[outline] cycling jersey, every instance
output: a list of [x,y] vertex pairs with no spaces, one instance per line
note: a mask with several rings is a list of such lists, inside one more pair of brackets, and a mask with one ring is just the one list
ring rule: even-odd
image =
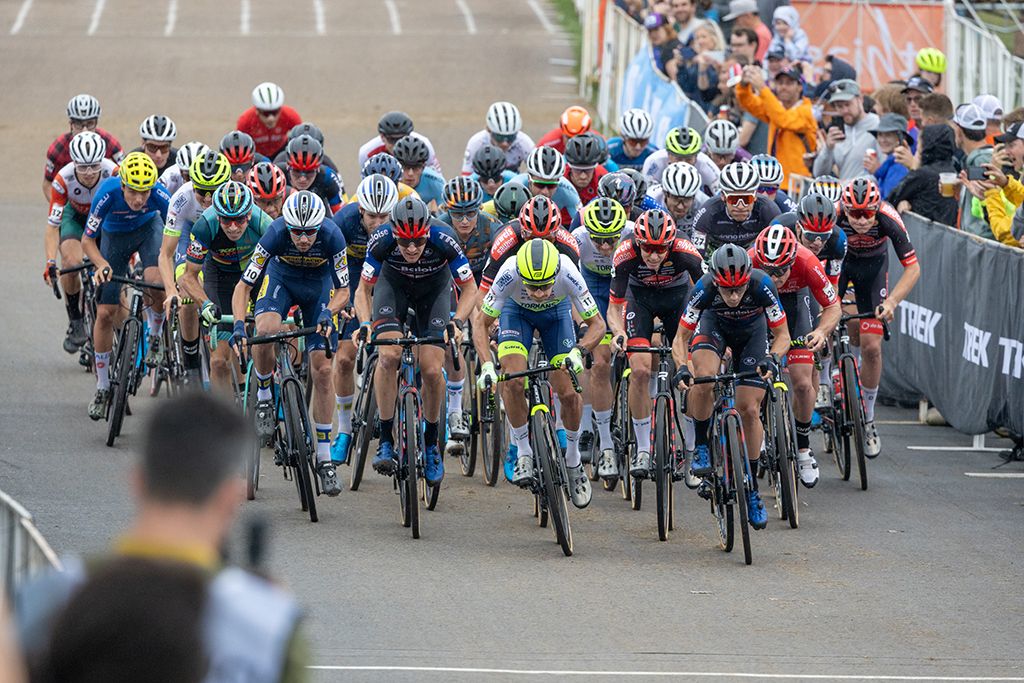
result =
[[433,168],[425,167],[421,176],[418,184],[413,188],[424,202],[429,204],[432,200],[439,206],[443,206],[443,192],[445,184],[445,180],[443,176]]
[[[590,182],[587,186],[580,188],[574,185],[573,186],[576,190],[582,204],[585,205],[594,199],[598,196],[598,185],[601,178],[610,172],[603,166],[598,165]],[[567,165],[565,175],[568,180],[571,173],[571,169]],[[578,211],[576,215],[580,215]]]
[[830,236],[817,256],[825,270],[825,274],[835,287],[838,283],[847,250],[847,241],[846,234],[839,226],[835,226]]
[[[359,168],[361,169],[369,158],[378,154],[388,152],[382,136],[378,135],[369,140],[360,147],[358,154],[358,158]],[[421,134],[414,131],[408,135],[419,139],[425,143],[429,151],[427,166],[431,167],[438,172],[443,174],[440,164],[436,157],[433,145],[430,140]]]
[[203,212],[191,227],[190,242],[186,252],[187,261],[194,264],[209,264],[223,271],[240,273],[245,270],[256,247],[273,221],[269,216],[257,207],[253,207],[251,215],[245,231],[238,240],[231,240],[220,228],[219,220],[215,209],[211,207]]
[[[518,250],[529,238],[523,236],[521,223],[517,220],[512,221],[498,232],[494,239],[487,262],[484,268],[480,286],[483,291],[487,291],[493,282],[499,270],[508,259],[515,256]],[[560,227],[554,233],[550,240],[562,254],[568,255],[572,261],[577,262],[579,257],[578,247],[575,239],[569,231]]]
[[520,307],[532,311],[541,311],[551,309],[569,298],[583,319],[587,320],[598,314],[597,306],[579,270],[570,257],[560,253],[559,268],[549,298],[539,302],[529,295],[518,270],[517,263],[513,260],[506,261],[499,270],[493,284],[481,302],[481,310],[490,317],[497,318],[508,300]]
[[471,267],[456,238],[448,226],[435,219],[431,224],[426,244],[420,258],[414,263],[408,262],[402,254],[390,224],[386,224],[374,232],[370,237],[361,276],[363,282],[374,284],[381,275],[390,278],[415,282],[429,278],[446,269],[460,286],[469,282],[473,277]]
[[125,203],[120,176],[111,176],[100,183],[92,201],[85,229],[85,235],[90,238],[95,238],[101,227],[104,233],[124,233],[133,232],[156,218],[162,221],[166,219],[170,198],[164,187],[158,183],[151,190],[145,205],[138,211],[132,209]]
[[625,152],[623,141],[622,137],[617,136],[608,139],[607,143],[608,147],[609,158],[621,169],[626,168],[631,168],[640,171],[648,157],[658,151],[657,147],[650,143],[635,157],[629,157]]
[[[777,290],[780,295],[795,293],[807,287],[820,306],[825,307],[838,301],[835,288],[827,277],[818,258],[808,249],[801,245],[797,245],[797,256],[793,263],[787,279]],[[760,268],[765,265],[756,257],[756,251],[753,247],[748,250],[754,268]]]
[[778,189],[772,198],[770,197],[779,209],[781,213],[793,212],[797,211],[798,207],[797,203],[782,189]]
[[465,240],[454,227],[450,215],[446,212],[438,216],[438,220],[449,226],[451,232],[457,239],[471,267],[475,280],[479,285],[488,256],[495,237],[501,228],[499,223],[483,212],[478,212],[476,225]]
[[[535,147],[533,139],[525,133],[520,130],[511,145],[505,152],[506,168],[511,171],[517,171]],[[479,149],[488,144],[493,144],[490,132],[484,129],[471,136],[466,146],[462,168],[462,175],[473,173],[472,160]]]
[[252,287],[266,266],[267,276],[264,284],[273,277],[297,280],[332,280],[335,287],[341,288],[349,286],[345,240],[336,224],[329,220],[324,221],[313,244],[304,252],[296,248],[283,218],[276,218],[266,229],[265,233],[256,246],[242,277],[243,281]]
[[536,146],[548,146],[555,149],[564,155],[566,139],[564,137],[560,127],[556,127],[546,133],[537,141]]
[[691,331],[697,329],[697,324],[704,313],[710,313],[717,317],[727,329],[740,329],[758,322],[762,317],[766,317],[770,328],[777,329],[787,322],[775,285],[766,273],[758,269],[754,269],[744,295],[736,307],[729,307],[720,295],[712,273],[704,274],[694,285],[679,323]]
[[350,276],[350,282],[354,282],[359,276],[366,253],[369,235],[363,225],[358,203],[354,201],[346,205],[333,217],[333,221],[337,224],[344,237],[346,244],[348,268]]
[[174,263],[176,268],[186,261],[186,252],[189,246],[191,229],[196,220],[203,214],[204,209],[195,198],[194,188],[192,182],[186,182],[172,196],[163,230],[163,235],[177,238],[174,256]]
[[627,288],[664,289],[686,286],[702,277],[703,268],[699,252],[690,241],[683,238],[676,238],[673,243],[665,259],[656,270],[647,265],[633,239],[623,241],[616,250],[613,259],[613,267],[611,289],[611,303],[624,304]]
[[[48,183],[54,180],[56,173],[72,161],[70,156],[69,145],[75,134],[68,131],[57,138],[51,143],[47,151],[44,169],[44,178]],[[124,152],[118,140],[110,133],[100,128],[96,128],[94,132],[101,136],[106,144],[105,157],[117,163],[123,158]]]
[[[701,189],[708,195],[712,195],[718,191],[719,169],[710,158],[704,152],[698,152],[693,164],[701,178],[702,185]],[[647,157],[643,165],[642,173],[650,178],[656,183],[660,183],[663,172],[669,163],[667,150],[661,149]]]
[[887,253],[887,242],[891,241],[894,249],[902,265],[906,267],[917,263],[916,255],[903,222],[895,208],[887,202],[882,203],[876,215],[876,222],[867,232],[859,233],[852,228],[845,213],[841,212],[836,223],[847,236],[847,260],[877,257]]
[[116,173],[117,165],[112,160],[104,158],[100,164],[101,170],[97,182],[90,188],[85,187],[78,179],[75,173],[73,161],[68,163],[53,177],[51,184],[51,201],[49,209],[48,224],[53,227],[60,227],[66,207],[69,203],[74,212],[78,214],[88,214],[93,199],[103,182]]
[[[610,280],[612,276],[614,251],[610,255],[606,255],[598,250],[591,239],[589,231],[585,227],[581,226],[573,230],[571,234],[576,241],[579,252],[579,267],[584,276],[591,275]],[[631,239],[633,231],[633,221],[628,221],[619,237],[619,245]]]
[[[563,225],[567,226],[571,225],[573,218],[581,209],[582,205],[579,194],[576,189],[567,178],[561,177],[551,199],[560,210]],[[521,184],[529,190],[531,194],[535,194],[531,187],[530,178],[527,173],[522,173],[511,179]]]
[[[313,182],[307,189],[321,198],[332,214],[337,213],[343,205],[344,183],[340,174],[329,167],[321,164],[318,169]],[[289,178],[287,163],[277,165],[285,173],[285,177]]]
[[175,164],[166,169],[159,177],[158,181],[167,188],[167,191],[173,195],[185,182],[180,167]]
[[751,214],[746,220],[738,222],[729,216],[724,198],[719,195],[712,198],[697,211],[694,223],[694,243],[708,259],[720,245],[731,243],[746,248],[750,246],[759,234],[780,212],[774,202],[764,197],[757,196]]
[[255,144],[256,153],[272,158],[288,143],[288,135],[292,128],[302,123],[301,117],[292,107],[282,106],[277,120],[273,128],[267,128],[259,118],[259,113],[254,106],[245,110],[239,117],[236,124],[238,130],[251,136]]
[[[170,168],[176,165],[176,156],[180,148],[174,147],[173,144],[170,148],[169,153],[163,165],[157,167],[158,178]],[[145,153],[144,146],[139,146],[129,151],[129,153],[139,152],[141,153]]]
[[[690,240],[694,241],[694,227],[699,210],[711,199],[702,190],[698,189],[688,212],[682,219],[675,219],[677,227],[677,234]],[[668,211],[665,206],[664,189],[661,185],[653,185],[644,199],[649,199],[655,208],[659,208]]]

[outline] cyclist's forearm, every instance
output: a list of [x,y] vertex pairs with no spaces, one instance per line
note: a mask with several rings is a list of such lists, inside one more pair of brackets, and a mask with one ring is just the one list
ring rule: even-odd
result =
[[888,298],[898,304],[905,299],[916,284],[920,276],[920,265],[916,263],[905,268],[904,272],[900,277]]
[[48,181],[44,179],[42,186],[45,200],[49,203],[52,197],[52,188],[53,186],[52,181]]
[[598,345],[604,336],[607,329],[604,319],[598,313],[585,321],[588,325],[587,330],[583,337],[579,342],[579,345],[589,351],[593,351]]
[[46,231],[44,238],[44,246],[46,258],[48,260],[56,260],[59,242],[59,229],[60,228],[48,225]]
[[489,335],[489,330],[491,326],[496,319],[484,313],[477,308],[473,313],[472,328],[472,338],[475,350],[479,358],[484,359],[490,359],[491,355]]
[[681,367],[687,363],[689,356],[688,347],[693,331],[681,325],[680,325],[672,344],[672,352],[673,358],[677,367]]
[[[202,303],[208,298],[203,288],[198,279],[198,267],[190,263],[186,265],[186,269],[182,276],[178,282],[179,288],[184,296],[191,298],[198,303]],[[165,291],[174,291],[172,290],[167,290],[165,284]]]
[[358,318],[362,323],[369,323],[372,319],[371,311],[372,303],[372,293],[373,285],[369,284],[364,281],[360,281],[354,298],[354,302]]
[[102,256],[93,238],[84,235],[81,241],[83,252],[98,268],[107,265],[106,261]]
[[175,283],[173,257],[177,242],[176,238],[164,236],[161,244],[161,248],[158,257],[158,268],[165,287],[165,291],[173,291]]
[[335,289],[333,295],[328,303],[328,308],[332,314],[336,315],[348,305],[349,297],[349,291],[348,287]]
[[232,315],[236,321],[244,321],[248,306],[248,302],[252,288],[252,286],[241,280],[240,280],[236,286],[232,296]]
[[622,322],[622,305],[613,302],[609,304],[607,315],[607,322],[608,328],[613,337],[624,335],[624,328]]
[[477,291],[477,287],[475,281],[471,280],[460,286],[460,291],[458,304],[455,313],[455,318],[461,321],[467,321],[472,314],[475,307]]
[[821,313],[819,323],[816,329],[823,337],[828,337],[837,326],[842,313],[840,305],[838,301],[824,308]]
[[771,332],[774,336],[770,349],[771,353],[779,358],[783,358],[789,351],[791,344],[791,339],[787,325],[783,325]]

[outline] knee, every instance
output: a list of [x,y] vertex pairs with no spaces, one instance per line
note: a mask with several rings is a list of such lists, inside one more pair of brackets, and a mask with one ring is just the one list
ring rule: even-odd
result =
[[313,381],[318,386],[329,386],[331,379],[331,364],[325,360],[324,362],[314,364],[313,371]]
[[102,305],[102,306],[97,307],[97,312],[96,321],[101,324],[110,326],[115,318],[117,308],[113,306]]
[[399,366],[400,356],[399,354],[393,353],[388,350],[388,352],[381,352],[378,359],[378,368],[388,372],[396,372]]
[[861,352],[862,360],[873,361],[878,362],[881,358],[881,345],[877,340],[877,336],[870,342],[866,341],[868,336],[864,336],[865,342],[862,346]]
[[[651,374],[651,370],[648,362],[642,362],[644,363],[631,364],[631,382],[634,382],[644,384],[650,381]],[[648,360],[645,357],[644,360]]]
[[420,370],[421,375],[424,381],[430,383],[436,383],[442,380],[441,366],[431,364],[428,368],[428,366],[421,365]]
[[752,420],[757,421],[760,416],[760,403],[754,400],[746,400],[738,403],[738,411],[740,412],[742,419],[749,421]]
[[354,369],[354,358],[349,357],[348,355],[339,353],[335,356],[334,369],[336,373],[343,376],[351,374]]
[[228,361],[224,356],[217,355],[210,358],[210,367],[211,373],[219,374],[229,372],[229,366]]

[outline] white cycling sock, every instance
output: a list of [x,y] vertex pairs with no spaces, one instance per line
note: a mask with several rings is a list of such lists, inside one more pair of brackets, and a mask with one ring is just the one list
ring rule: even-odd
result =
[[315,429],[317,440],[317,462],[331,461],[330,446],[331,424],[319,424],[315,424]]
[[593,405],[588,403],[584,403],[580,426],[581,431],[585,431],[592,432],[593,428]]
[[111,352],[103,352],[105,353],[96,352],[94,356],[95,367],[97,376],[97,390],[109,390],[110,385],[109,372],[109,364]]
[[463,391],[465,380],[457,380],[459,381],[448,380],[447,385],[447,399],[448,403],[447,410],[448,416],[455,412],[461,412],[463,405]]
[[634,418],[632,419],[637,445],[637,452],[641,451],[650,452],[651,430],[651,418],[647,417],[640,420]]
[[684,440],[686,448],[692,450],[695,446],[695,423],[693,418],[688,415],[683,415],[683,424]]
[[870,388],[862,385],[861,392],[864,405],[866,421],[870,422],[874,421],[875,417],[874,415],[875,405],[878,393],[878,387]]
[[557,395],[553,397],[554,410],[555,414],[555,421],[556,429],[565,429],[562,419],[561,405],[559,397]]
[[352,430],[351,417],[354,400],[354,395],[336,396],[336,404],[338,428],[339,433],[351,434]]
[[594,411],[594,416],[602,449],[613,447],[613,442],[611,434],[610,425],[612,412],[610,409],[602,411]]
[[529,456],[533,455],[532,447],[529,441],[529,426],[527,424],[520,427],[511,427],[510,432],[518,451],[518,457]]
[[570,430],[566,429],[567,447],[565,455],[565,460],[567,467],[578,467],[581,463],[581,454],[579,448],[579,441],[581,430]]
[[262,374],[258,371],[255,372],[257,383],[257,401],[271,400],[272,396],[272,381],[273,373]]

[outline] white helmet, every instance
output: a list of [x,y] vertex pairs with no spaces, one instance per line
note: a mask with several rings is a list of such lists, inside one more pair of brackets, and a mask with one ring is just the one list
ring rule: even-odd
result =
[[377,214],[389,214],[398,202],[398,192],[396,184],[389,178],[381,174],[371,174],[360,181],[356,193],[359,207],[370,213]]
[[841,198],[843,187],[842,183],[839,178],[829,175],[820,175],[811,184],[807,194],[814,193],[821,194],[833,202],[839,202]]
[[487,129],[492,133],[498,135],[515,135],[519,133],[522,125],[520,113],[517,107],[510,102],[501,101],[491,104],[487,111],[486,120]]
[[69,119],[79,121],[99,118],[101,110],[100,105],[97,99],[91,95],[87,94],[79,94],[70,99],[67,106],[67,114]]
[[752,157],[750,161],[758,172],[760,185],[765,186],[781,186],[784,179],[784,171],[779,161],[773,156],[765,154],[760,154]]
[[191,166],[192,162],[195,158],[203,156],[211,148],[199,141],[191,141],[180,147],[176,155],[175,163],[182,172],[187,173]]
[[565,161],[563,155],[551,146],[539,146],[534,149],[527,158],[526,166],[529,177],[544,181],[555,182],[565,175]]
[[739,131],[733,123],[724,119],[715,119],[709,123],[704,133],[705,143],[709,152],[722,155],[735,153],[739,145]]
[[728,163],[722,170],[719,179],[722,195],[735,194],[754,194],[759,185],[759,175],[752,164],[741,162]]
[[326,210],[323,200],[317,195],[307,190],[303,190],[293,194],[286,199],[282,211],[282,215],[287,226],[291,228],[320,228],[326,217]]
[[173,121],[167,116],[154,114],[144,119],[140,126],[139,131],[140,137],[144,140],[149,140],[161,142],[173,142],[177,134],[176,127]]
[[279,86],[271,82],[265,82],[258,85],[252,92],[252,101],[255,108],[260,111],[272,111],[280,109],[284,103],[284,92]]
[[75,135],[69,143],[69,153],[72,160],[75,164],[83,164],[88,165],[100,163],[106,155],[106,141],[98,134],[91,131],[84,131]]
[[652,136],[654,129],[654,123],[649,113],[643,109],[637,108],[632,108],[625,111],[620,118],[619,131],[623,138],[638,139],[648,139]]
[[685,162],[677,162],[668,165],[662,173],[661,184],[665,194],[688,198],[696,195],[701,185],[701,176],[694,166]]

